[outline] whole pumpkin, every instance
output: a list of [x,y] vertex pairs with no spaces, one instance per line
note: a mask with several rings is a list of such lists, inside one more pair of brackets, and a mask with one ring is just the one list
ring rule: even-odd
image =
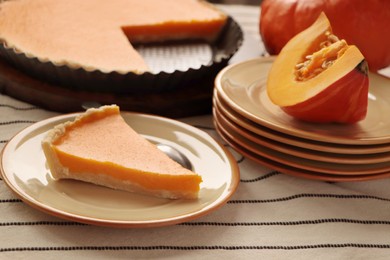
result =
[[390,0],[279,0],[263,0],[261,4],[260,25],[259,27],[261,36],[268,53],[273,55],[278,54],[287,42],[295,35],[308,27],[314,22],[321,12],[325,13],[331,22],[334,34],[345,40],[350,44],[358,47],[365,57],[372,72],[390,65]]

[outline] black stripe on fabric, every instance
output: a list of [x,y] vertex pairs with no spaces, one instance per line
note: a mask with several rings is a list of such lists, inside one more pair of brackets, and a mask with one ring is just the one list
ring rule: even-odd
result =
[[231,200],[226,203],[231,204],[249,204],[268,203],[281,202],[302,198],[321,198],[342,199],[370,199],[384,201],[390,201],[390,199],[375,196],[367,195],[354,195],[332,194],[318,194],[304,193],[302,194],[298,194],[286,197],[272,199],[260,200]]
[[[319,198],[342,199],[369,199],[383,201],[390,202],[390,199],[375,196],[367,195],[354,195],[332,194],[311,194],[306,193],[302,194],[298,194],[286,197],[262,200],[249,200],[251,199],[245,200],[230,200],[226,203],[231,204],[254,204],[269,203],[282,202],[296,199],[305,198]],[[5,203],[22,202],[21,200],[17,199],[1,199],[0,203]]]
[[1,198],[0,203],[19,203],[23,201],[20,199],[2,199]]
[[308,225],[324,224],[339,223],[355,224],[372,225],[390,225],[390,221],[384,220],[365,220],[349,219],[341,218],[343,219],[335,218],[328,219],[321,219],[309,220],[287,221],[263,222],[188,222],[179,224],[179,225],[194,226],[228,226],[232,227],[239,226],[287,226]]
[[12,105],[4,104],[0,104],[0,107],[9,108],[16,110],[23,111],[34,110],[41,109],[39,108],[34,106],[28,107],[17,107]]
[[312,249],[335,248],[360,248],[383,249],[390,249],[390,244],[379,244],[347,243],[333,244],[327,243],[329,244],[319,244],[297,245],[276,245],[272,246],[268,245],[249,245],[241,246],[243,245],[229,246],[218,245],[198,246],[171,246],[167,245],[145,246],[79,246],[57,247],[16,247],[0,248],[0,252],[44,251],[151,251],[162,250],[183,251],[206,250],[277,250],[303,250]]
[[238,159],[237,162],[239,164],[245,161],[245,157],[242,155],[241,154],[241,158]]
[[88,226],[87,224],[79,223],[80,222],[64,221],[37,221],[35,222],[5,222],[1,223],[0,221],[0,227],[13,226]]
[[32,124],[37,122],[38,121],[26,120],[13,120],[15,121],[10,121],[0,122],[0,126],[5,125],[21,124]]
[[[327,219],[302,220],[292,221],[285,221],[263,222],[185,222],[176,225],[181,226],[210,226],[237,227],[260,226],[290,226],[307,225],[330,224],[335,224],[339,223],[348,224],[371,225],[390,225],[390,221],[386,220],[360,220],[356,219],[336,218],[331,218]],[[89,226],[89,225],[77,222],[65,221],[37,221],[35,222],[6,222],[0,223],[0,227],[15,226]]]
[[245,183],[250,183],[257,182],[262,180],[267,179],[273,176],[279,175],[282,173],[278,171],[273,171],[271,172],[253,179],[241,179],[240,182]]

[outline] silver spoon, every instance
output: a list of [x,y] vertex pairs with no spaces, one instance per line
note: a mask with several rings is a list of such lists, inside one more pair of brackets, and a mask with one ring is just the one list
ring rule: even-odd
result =
[[[165,153],[167,156],[181,165],[185,168],[192,170],[192,165],[188,158],[182,153],[178,150],[173,147],[166,144],[157,143],[156,145],[158,149]],[[97,108],[101,106],[101,104],[97,102],[85,102],[82,104],[82,108],[86,110],[90,108]]]
[[157,146],[157,148],[163,152],[169,157],[181,165],[185,168],[192,170],[192,165],[188,158],[182,153],[178,150],[171,146],[164,144],[159,143],[155,145]]

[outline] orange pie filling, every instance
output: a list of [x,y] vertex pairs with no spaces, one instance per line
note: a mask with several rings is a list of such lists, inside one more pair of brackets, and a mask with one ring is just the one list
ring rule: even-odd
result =
[[168,21],[157,25],[155,24],[143,24],[139,25],[123,26],[122,29],[125,34],[132,43],[158,42],[169,37],[170,41],[183,39],[204,39],[212,42],[220,32],[226,21],[222,19],[214,19],[216,20],[192,21]]
[[111,188],[152,195],[167,198],[197,198],[202,180],[201,176],[183,167],[171,159],[151,143],[137,133],[124,121],[119,112],[119,107],[113,105],[90,110],[76,118],[74,122],[67,122],[56,127],[49,132],[42,144],[50,170],[55,179],[75,179],[93,183]]
[[122,181],[130,181],[143,187],[146,189],[155,190],[161,190],[159,189],[193,192],[199,192],[199,184],[202,178],[198,175],[178,175],[172,174],[170,175],[144,171],[132,168],[124,167],[111,162],[101,162],[94,160],[79,157],[72,155],[60,150],[58,147],[55,147],[56,154],[61,164],[66,167],[72,172],[89,172],[95,174],[104,174]]

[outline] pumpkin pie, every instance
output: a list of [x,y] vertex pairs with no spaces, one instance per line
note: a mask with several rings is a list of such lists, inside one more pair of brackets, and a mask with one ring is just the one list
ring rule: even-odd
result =
[[201,176],[175,162],[162,152],[158,148],[136,132],[126,123],[120,114],[119,106],[114,105],[90,109],[76,117],[74,121],[69,121],[54,127],[47,135],[41,143],[52,175],[55,179],[72,179],[79,180],[116,189],[151,195],[164,198],[177,199],[181,198],[190,199],[197,199],[202,180]]
[[25,54],[29,57],[35,57],[44,62],[49,61],[56,65],[66,65],[72,68],[82,67],[88,71],[98,70],[108,73],[114,71],[125,73],[131,72],[140,73],[148,71],[148,67],[144,60],[131,44],[139,43],[160,42],[175,40],[203,39],[209,41],[214,41],[227,21],[227,16],[212,5],[202,0],[104,0],[13,0],[11,1],[2,1],[0,5],[0,39],[8,47]]

